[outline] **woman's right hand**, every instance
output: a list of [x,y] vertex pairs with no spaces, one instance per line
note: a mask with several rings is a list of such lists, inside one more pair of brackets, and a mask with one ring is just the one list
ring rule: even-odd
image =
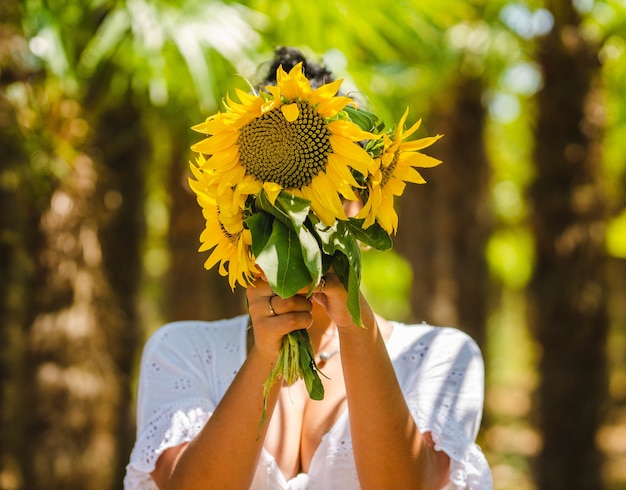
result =
[[259,277],[247,290],[248,308],[251,319],[254,336],[254,348],[264,357],[274,362],[278,356],[284,336],[293,331],[301,329],[308,329],[312,323],[312,307],[311,300],[300,294],[284,299],[274,293],[269,284],[263,277]]

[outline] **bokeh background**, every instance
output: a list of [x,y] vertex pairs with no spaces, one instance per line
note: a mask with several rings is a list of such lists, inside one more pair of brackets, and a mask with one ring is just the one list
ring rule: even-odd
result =
[[422,118],[420,135],[446,134],[429,152],[445,163],[423,173],[429,184],[409,187],[399,202],[400,226],[391,253],[364,252],[363,289],[380,313],[396,319],[454,326],[469,332],[483,348],[486,366],[486,405],[479,442],[492,466],[496,489],[626,489],[626,3],[622,0],[471,1],[259,0],[1,0],[0,13],[0,489],[118,489],[134,438],[134,396],[137,364],[145,338],[164,322],[182,319],[215,319],[244,312],[244,291],[231,292],[226,279],[202,267],[207,255],[196,252],[203,219],[187,185],[190,145],[202,138],[189,128],[220,109],[222,97],[236,87],[246,90],[264,75],[275,46],[296,46],[330,66],[350,91],[392,126],[408,106],[410,124]]

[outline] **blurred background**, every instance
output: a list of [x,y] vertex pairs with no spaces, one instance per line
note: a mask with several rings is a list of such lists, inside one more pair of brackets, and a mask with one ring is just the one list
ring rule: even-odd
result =
[[216,319],[244,312],[242,289],[231,292],[226,279],[202,267],[208,255],[196,252],[204,220],[187,184],[190,145],[202,138],[189,128],[220,109],[222,97],[261,79],[276,46],[296,46],[327,64],[353,93],[392,127],[409,106],[408,124],[423,119],[419,135],[446,134],[427,152],[445,163],[424,173],[427,185],[409,186],[399,203],[400,226],[391,253],[364,252],[363,290],[380,313],[395,319],[459,327],[474,337],[483,350],[486,366],[486,404],[479,442],[491,464],[496,489],[626,489],[626,4],[625,0],[463,1],[250,0],[246,1],[186,0],[1,0],[0,5],[0,489],[119,489],[134,437],[134,402],[136,371],[144,339],[162,323],[182,319]]

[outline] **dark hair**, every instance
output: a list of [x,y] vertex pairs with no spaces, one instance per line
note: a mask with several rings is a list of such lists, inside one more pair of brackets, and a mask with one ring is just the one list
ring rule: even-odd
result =
[[309,60],[305,56],[300,50],[292,47],[279,47],[275,50],[273,60],[271,61],[266,75],[261,84],[262,86],[267,85],[276,85],[276,71],[281,64],[283,68],[287,73],[296,65],[301,62],[303,63],[303,70],[305,75],[309,80],[313,89],[317,88],[324,84],[334,81],[333,75],[325,66]]

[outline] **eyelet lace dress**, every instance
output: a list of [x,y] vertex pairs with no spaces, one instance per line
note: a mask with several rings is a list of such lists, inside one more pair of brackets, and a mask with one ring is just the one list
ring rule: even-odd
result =
[[[147,342],[141,359],[137,405],[137,436],[124,481],[124,490],[158,490],[150,475],[160,454],[168,448],[190,441],[199,433],[230,385],[245,359],[246,347],[247,315],[214,322],[185,321],[167,324],[155,332]],[[445,489],[491,490],[493,486],[490,470],[486,459],[475,441],[482,415],[484,384],[484,368],[481,353],[472,339],[458,330],[421,324],[411,326],[393,322],[393,331],[386,345],[409,408],[421,432],[431,432],[437,450],[445,451],[451,457],[450,480]],[[360,488],[353,456],[347,409],[323,438],[315,453],[308,472],[286,480],[271,454],[263,449],[251,489],[257,490],[333,490],[356,490]]]

